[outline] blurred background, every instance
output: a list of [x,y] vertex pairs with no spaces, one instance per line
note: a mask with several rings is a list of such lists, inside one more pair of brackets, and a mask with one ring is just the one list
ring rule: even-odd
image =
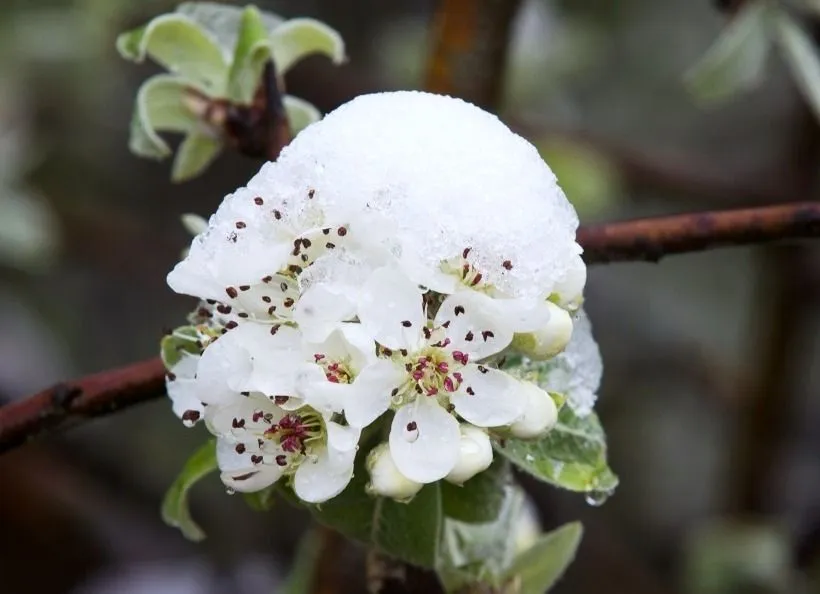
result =
[[[525,480],[546,529],[580,517],[587,529],[577,560],[557,589],[559,593],[705,594],[820,591],[820,520],[820,245],[804,243],[728,250],[672,257],[657,264],[617,264],[592,267],[586,301],[605,360],[605,373],[598,408],[609,437],[612,468],[621,476],[621,486],[604,507],[588,507],[583,498]],[[261,163],[226,152],[203,176],[181,186],[170,183],[170,164],[137,159],[127,151],[128,127],[137,87],[159,67],[125,63],[114,50],[115,35],[175,6],[164,0],[3,0],[0,12],[0,401],[14,401],[60,380],[155,356],[163,329],[180,324],[194,303],[169,291],[164,278],[191,239],[178,220],[183,213],[210,214],[228,191],[244,184]],[[540,148],[585,222],[815,198],[820,131],[780,58],[771,58],[764,84],[718,108],[700,108],[683,88],[683,74],[703,55],[727,21],[715,2],[663,0],[526,0],[516,15],[499,113]],[[183,430],[165,401],[156,401],[37,442],[0,457],[0,593],[135,593],[207,594],[276,592],[308,519],[284,504],[269,514],[255,513],[211,479],[195,491],[193,510],[210,537],[193,545],[160,520],[158,503],[186,459],[204,437],[204,429]],[[327,111],[358,94],[375,90],[422,88],[433,31],[434,0],[280,0],[255,3],[286,16],[316,16],[342,32],[350,62],[338,68],[317,57],[301,62],[287,76],[288,91]],[[351,592],[361,566],[350,565]]]

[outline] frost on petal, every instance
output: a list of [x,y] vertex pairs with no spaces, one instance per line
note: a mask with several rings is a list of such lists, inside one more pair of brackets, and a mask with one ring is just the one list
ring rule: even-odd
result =
[[228,439],[220,438],[217,445],[217,461],[221,472],[220,476],[225,486],[240,492],[251,492],[260,490],[274,484],[282,475],[282,468],[275,464],[253,463],[252,458],[253,454],[249,450],[242,453],[237,452],[236,443]]
[[600,352],[592,333],[591,323],[585,312],[581,309],[576,315],[571,339],[564,351],[544,364],[544,370],[540,384],[548,391],[562,394],[567,397],[567,403],[578,416],[585,416],[591,412],[595,403],[603,371],[603,365]]
[[425,320],[421,293],[417,285],[401,274],[389,268],[380,268],[372,273],[363,287],[358,306],[358,317],[363,327],[374,340],[391,349],[414,348],[419,342]]
[[294,490],[301,500],[311,503],[320,503],[334,497],[343,491],[352,477],[357,444],[360,431],[351,427],[345,427],[331,421],[327,426],[327,445],[320,448],[317,452],[312,452],[301,464],[294,475]]
[[514,330],[502,313],[495,300],[483,294],[474,291],[464,290],[449,296],[442,302],[435,319],[437,325],[446,327],[446,335],[451,340],[450,347],[454,350],[458,350],[468,353],[472,359],[481,359],[499,352],[509,345],[513,338]]
[[396,466],[403,475],[416,482],[429,483],[442,479],[451,472],[458,460],[460,449],[460,434],[459,425],[455,418],[439,405],[435,399],[427,397],[418,397],[416,401],[400,408],[394,416],[389,437],[390,452]]
[[374,421],[386,411],[390,405],[392,392],[399,387],[404,379],[404,370],[391,361],[380,359],[362,370],[353,382],[351,391],[347,397],[345,404],[345,415],[348,422],[352,425],[358,427],[365,427]]
[[401,253],[411,253],[416,268],[432,270],[443,261],[471,247],[471,258],[489,283],[511,297],[547,297],[577,252],[575,241],[577,217],[548,166],[530,143],[512,132],[494,116],[461,100],[427,93],[395,92],[359,96],[300,133],[281,154],[276,168],[265,180],[271,189],[295,179],[314,190],[314,202],[332,218],[342,215],[350,219],[358,213],[375,213],[393,225],[384,241],[390,249],[396,236],[403,245]]
[[462,369],[463,380],[455,393],[451,395],[451,401],[457,413],[467,421],[481,427],[493,427],[506,425],[512,422],[522,414],[527,403],[527,395],[518,381],[502,371],[478,365],[470,364]]

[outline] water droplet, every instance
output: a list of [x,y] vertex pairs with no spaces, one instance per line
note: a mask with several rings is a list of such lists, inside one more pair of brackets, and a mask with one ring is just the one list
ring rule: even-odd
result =
[[226,494],[229,495],[233,495],[236,493],[235,489],[229,487],[227,488],[226,489]]
[[529,463],[532,463],[535,459],[533,455],[529,454],[528,453],[525,457],[525,461]]
[[586,493],[585,499],[587,504],[591,506],[598,507],[604,504],[612,494],[612,491],[606,490],[602,490],[598,491],[594,490]]

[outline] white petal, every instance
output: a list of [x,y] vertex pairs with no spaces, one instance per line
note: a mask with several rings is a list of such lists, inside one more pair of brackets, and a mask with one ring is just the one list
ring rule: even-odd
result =
[[246,380],[250,375],[252,368],[249,354],[233,336],[228,332],[206,347],[201,358],[197,369],[196,386],[199,397],[204,403],[212,405],[220,405],[225,404],[238,397],[241,390],[232,387]]
[[338,323],[354,316],[356,309],[353,301],[343,288],[321,283],[313,285],[304,293],[296,304],[293,314],[293,318],[303,333],[306,339],[312,342],[322,342],[331,333]]
[[315,354],[322,354],[330,361],[341,361],[348,360],[354,374],[360,371],[369,364],[376,360],[376,346],[374,341],[367,333],[359,323],[345,323],[337,324],[326,340],[316,343],[307,343],[303,350],[308,358],[312,359]]
[[358,317],[363,327],[374,340],[391,349],[409,348],[414,349],[419,342],[425,317],[420,289],[405,276],[394,270],[384,267],[373,272],[366,282],[362,290],[358,307]]
[[[262,278],[267,279],[252,285],[245,291],[238,291],[237,296],[231,300],[226,300],[240,310],[251,314],[254,318],[267,321],[274,319],[288,319],[292,318],[294,308],[299,298],[299,291],[297,283],[291,278],[280,275],[271,275]],[[220,300],[224,302],[226,294],[223,289],[223,294]]]
[[545,434],[556,424],[558,416],[557,408],[553,399],[548,393],[531,382],[521,381],[522,390],[527,394],[527,404],[523,413],[510,427],[510,431],[515,437],[523,439],[535,439]]
[[195,380],[180,378],[171,381],[166,381],[166,387],[168,395],[172,402],[172,410],[181,420],[184,416],[184,421],[187,426],[191,426],[197,422],[201,417],[204,411],[203,404],[196,394],[198,394]]
[[581,303],[583,296],[583,292],[587,279],[587,271],[586,266],[580,254],[575,256],[563,279],[556,284],[553,291],[558,294],[561,305],[577,308]]
[[451,340],[450,349],[466,352],[473,359],[481,359],[499,352],[509,345],[514,335],[513,327],[509,324],[493,299],[486,295],[470,290],[464,290],[448,296],[440,306],[435,319],[437,326],[447,325],[446,336]]
[[458,460],[455,466],[444,479],[455,484],[461,485],[479,473],[484,471],[491,465],[493,458],[493,452],[489,437],[486,431],[465,423],[460,426],[461,433],[460,448]]
[[343,427],[335,423],[327,423],[328,444],[313,452],[301,463],[294,476],[294,490],[301,499],[309,503],[320,503],[334,497],[343,491],[352,477],[358,437],[358,431],[349,427]]
[[527,403],[527,394],[522,388],[521,383],[502,371],[471,364],[464,367],[461,371],[463,380],[458,389],[450,398],[458,414],[467,421],[481,427],[494,427],[509,424],[519,417],[523,412]]
[[345,405],[345,417],[352,426],[363,428],[373,422],[387,410],[390,404],[392,391],[400,385],[406,376],[404,370],[391,361],[384,359],[379,360],[363,369],[356,378],[351,386],[353,388],[347,398]]
[[236,452],[236,442],[219,438],[217,446],[217,460],[221,473],[220,478],[226,486],[240,492],[250,492],[260,490],[271,485],[281,477],[283,469],[274,463],[270,464],[265,463],[253,464],[250,458],[252,454],[248,450],[242,454]]
[[367,467],[370,477],[370,481],[367,487],[368,492],[380,496],[390,497],[400,501],[408,500],[421,490],[423,484],[411,480],[400,473],[393,460],[387,443],[382,443],[372,450],[368,456]]
[[510,326],[514,332],[527,332],[536,330],[548,324],[551,313],[550,305],[554,305],[540,298],[500,299],[494,300],[502,315],[506,324]]
[[[205,408],[205,422],[210,432],[222,436],[229,436],[233,439],[246,445],[249,451],[257,451],[257,439],[263,436],[273,423],[278,422],[286,413],[262,394],[254,393],[248,396],[239,396],[229,404],[220,406],[216,405],[211,405]],[[270,416],[268,421],[264,420],[264,415]]]
[[415,402],[404,406],[397,411],[394,417],[389,437],[390,451],[394,461],[400,472],[411,480],[422,483],[430,483],[443,478],[452,470],[458,460],[460,441],[459,425],[455,418],[440,406],[434,398],[419,397]]
[[326,417],[330,417],[334,413],[341,413],[344,409],[347,400],[353,392],[352,384],[335,383],[327,380],[324,370],[318,364],[306,363],[300,367],[295,379],[295,395],[306,404],[317,410]]
[[225,295],[225,288],[198,259],[193,257],[189,254],[187,258],[177,264],[167,276],[167,283],[172,290],[180,294],[195,296],[204,299],[211,299],[222,300]]

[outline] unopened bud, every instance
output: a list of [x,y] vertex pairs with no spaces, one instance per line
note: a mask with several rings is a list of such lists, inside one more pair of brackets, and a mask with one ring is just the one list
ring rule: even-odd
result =
[[510,426],[510,431],[513,436],[523,439],[532,439],[540,437],[554,427],[557,422],[558,414],[556,405],[552,397],[545,391],[530,382],[521,382],[523,389],[527,391],[528,402],[523,415]]
[[387,443],[382,443],[371,451],[367,459],[367,467],[370,477],[370,481],[366,488],[369,494],[389,497],[401,501],[408,501],[422,488],[423,484],[412,481],[403,475],[396,466],[393,460]]
[[568,269],[564,278],[555,286],[554,291],[558,296],[559,300],[559,304],[573,311],[577,309],[581,306],[583,299],[583,292],[587,279],[587,271],[585,263],[579,254],[575,256],[573,263]]
[[489,437],[485,431],[472,425],[464,423],[460,427],[461,434],[459,458],[455,466],[445,478],[449,482],[461,485],[468,480],[489,467],[493,459],[493,453]]
[[550,312],[549,321],[546,326],[536,331],[529,333],[516,334],[511,346],[535,360],[543,360],[551,358],[561,352],[569,342],[572,335],[573,327],[571,316],[566,310],[551,302],[546,302]]

